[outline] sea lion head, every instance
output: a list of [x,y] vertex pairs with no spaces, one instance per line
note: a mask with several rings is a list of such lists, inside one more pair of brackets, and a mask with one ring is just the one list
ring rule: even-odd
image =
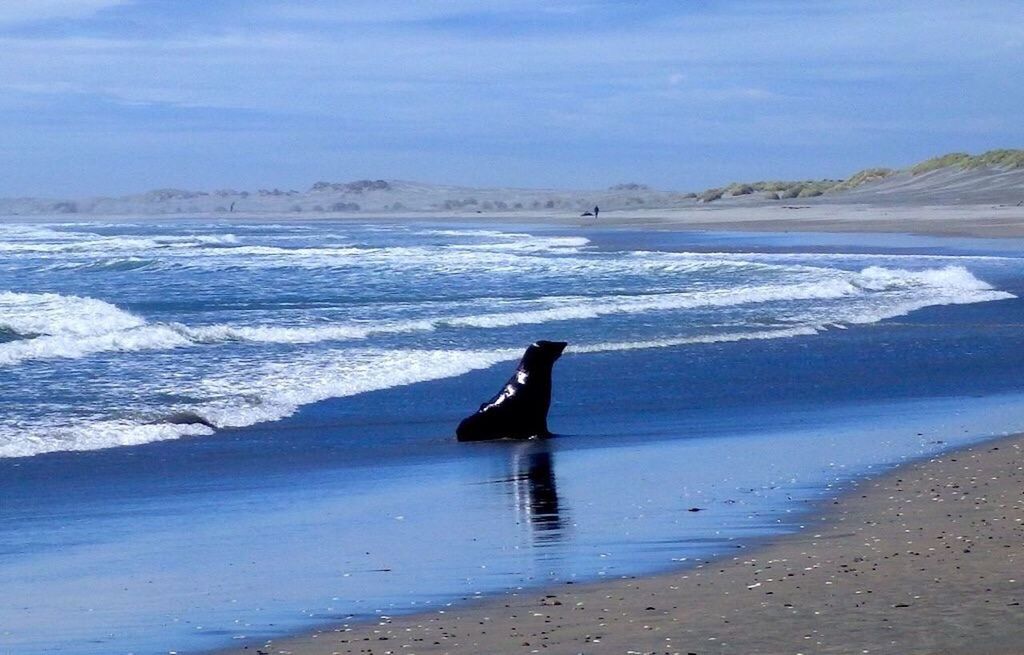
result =
[[528,347],[522,359],[521,366],[528,368],[543,366],[550,367],[554,362],[558,360],[567,346],[567,342],[541,340],[535,342]]

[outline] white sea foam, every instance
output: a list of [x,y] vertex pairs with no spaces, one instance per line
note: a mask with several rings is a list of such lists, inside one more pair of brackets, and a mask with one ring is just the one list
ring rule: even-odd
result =
[[366,349],[330,351],[292,359],[288,361],[245,366],[220,376],[203,379],[194,393],[214,399],[197,406],[194,411],[219,427],[239,427],[282,418],[290,415],[301,406],[335,397],[342,397],[421,382],[452,377],[516,358],[520,350],[494,350],[472,351],[448,350],[386,350]]
[[591,353],[676,347],[685,345],[723,343],[750,340],[761,340],[791,338],[801,336],[811,336],[819,333],[821,329],[816,327],[806,326],[799,327],[726,333],[685,337],[623,342],[607,342],[567,347],[567,352],[584,354]]
[[132,329],[145,324],[144,320],[103,301],[92,298],[46,293],[26,293],[0,292],[0,328],[5,328],[25,336],[50,335],[74,337],[91,336]]
[[60,241],[87,238],[97,238],[97,234],[89,232],[79,232],[53,229],[53,226],[11,223],[0,223],[0,241],[33,241],[51,240]]
[[963,266],[947,266],[943,268],[912,271],[872,266],[862,270],[854,279],[854,284],[864,289],[872,291],[883,291],[892,289],[925,288],[940,290],[948,292],[970,294],[974,292],[993,290],[992,286],[976,277]]
[[684,293],[675,293],[594,297],[571,296],[551,297],[540,300],[506,304],[534,305],[543,304],[544,308],[538,309],[436,317],[414,320],[380,321],[372,323],[289,327],[281,326],[246,326],[216,325],[197,327],[174,326],[177,331],[196,342],[243,341],[266,343],[312,343],[326,341],[365,339],[374,335],[436,330],[442,328],[498,328],[563,321],[591,319],[613,314],[632,314],[646,312],[770,302],[776,300],[795,300],[815,298],[837,298],[858,292],[850,282],[838,280],[824,284],[752,287],[747,289]]
[[451,245],[451,248],[461,250],[503,250],[523,252],[539,252],[548,251],[575,252],[589,244],[590,240],[583,237],[534,237],[524,239],[517,239],[506,242],[499,242]]
[[24,338],[0,344],[0,366],[12,366],[28,360],[71,358],[75,359],[102,352],[119,351],[123,352],[173,348],[189,345],[193,342],[182,330],[170,325],[150,325],[142,318],[99,299],[50,293],[37,294],[2,292],[0,296],[0,328],[16,334]]
[[829,280],[823,282],[782,286],[759,286],[744,288],[707,291],[625,296],[611,296],[594,298],[578,297],[556,298],[558,306],[547,309],[506,313],[486,314],[443,320],[446,324],[462,327],[496,328],[516,325],[545,323],[555,321],[591,319],[613,314],[627,314],[688,309],[703,307],[720,307],[785,300],[796,300],[838,298],[858,293],[856,287],[846,280]]
[[533,234],[509,232],[495,230],[455,229],[442,229],[438,230],[420,230],[415,234],[431,236],[463,237],[482,238],[515,239],[533,238]]
[[[765,261],[776,265],[787,262],[814,262],[829,263],[850,261],[857,262],[876,260],[924,263],[929,262],[940,262],[945,263],[969,261],[974,262],[1008,262],[1015,261],[1013,257],[994,255],[918,253],[887,254],[883,253],[829,253],[817,252],[813,253],[743,252],[708,251],[700,253],[699,256],[725,260],[740,260],[748,262]],[[669,258],[676,257],[691,257],[699,253],[648,252],[647,254]]]
[[40,268],[45,271],[83,270],[96,271],[126,271],[150,267],[156,264],[158,260],[134,256],[126,256],[128,257],[97,258],[84,261],[62,261]]
[[[23,228],[0,233],[0,252],[44,256],[71,254],[78,256],[108,256],[113,252],[133,253],[139,255],[162,253],[169,255],[181,254],[190,257],[214,258],[228,257],[258,258],[249,265],[256,266],[279,257],[307,264],[330,264],[333,259],[349,257],[364,257],[376,260],[428,260],[443,254],[445,248],[415,246],[359,247],[350,244],[313,247],[284,247],[276,245],[247,244],[235,234],[155,235],[138,236],[122,235],[105,236],[93,233],[64,232],[42,227]],[[589,244],[589,240],[583,237],[555,236],[538,236],[516,233],[466,231],[465,236],[486,237],[486,242],[454,245],[447,247],[454,252],[479,250],[486,251],[507,251],[511,253],[546,252],[573,252]],[[436,231],[439,236],[462,236],[459,232]],[[302,239],[304,235],[290,235]]]
[[[220,428],[241,427],[288,417],[303,406],[325,400],[456,376],[516,359],[522,354],[520,348],[473,351],[447,350],[387,350],[365,349],[331,351],[301,356],[284,361],[261,363],[241,363],[229,371],[203,379],[183,389],[190,396],[202,399],[195,404],[166,409],[192,412]],[[89,450],[211,434],[213,430],[201,424],[177,424],[148,420],[107,419],[73,420],[66,424],[55,424],[52,419],[40,425],[0,423],[0,457],[20,457],[55,451]],[[692,344],[786,338],[815,334],[818,330],[809,326],[668,339],[571,345],[567,352],[580,354],[671,347]]]
[[238,244],[240,241],[236,235],[229,233],[224,234],[199,235],[177,236],[158,236],[153,239],[158,243],[182,244],[188,247],[199,245],[231,245]]
[[[216,397],[194,410],[218,426],[241,426],[282,418],[304,405],[331,398],[452,376],[517,358],[521,351],[514,349],[482,351],[345,350],[259,366],[258,370],[236,370],[224,376],[203,380],[196,394]],[[671,297],[627,298],[615,311],[644,311],[678,308],[682,306],[768,302],[778,299],[840,299],[853,295],[911,289],[913,294],[901,294],[875,305],[871,322],[898,316],[926,306],[1013,298],[1012,294],[995,290],[959,266],[942,269],[915,271],[870,268],[824,285],[776,289],[752,288],[740,293],[690,294],[663,294]],[[839,323],[834,316],[817,315],[804,324],[750,330],[635,341],[609,342],[572,345],[568,352],[587,353],[671,347],[694,344],[789,338],[812,335]],[[844,323],[868,322],[858,318],[862,308],[839,313]],[[502,317],[487,326],[502,326],[516,314],[498,314]],[[519,314],[521,323],[549,318]],[[559,314],[554,320],[564,320],[567,315]]]
[[[241,364],[222,374],[200,380],[187,390],[192,396],[209,399],[193,406],[173,408],[192,412],[220,427],[240,427],[287,417],[304,405],[328,399],[421,382],[456,376],[514,358],[520,353],[516,350],[463,351],[429,350],[405,350],[389,351],[368,349],[335,351],[302,356],[279,362]],[[20,457],[55,451],[86,450],[147,443],[155,441],[210,434],[213,430],[201,424],[175,424],[150,420],[74,420],[65,424],[53,424],[57,417],[36,426],[0,420],[0,457]]]
[[[337,239],[291,243],[288,234],[267,242],[238,225],[235,233],[117,236],[34,227],[0,232],[0,252],[11,253],[6,262],[29,261],[34,274],[50,271],[67,280],[67,268],[91,274],[164,275],[170,267],[209,271],[282,268],[314,285],[347,278],[470,280],[507,275],[531,280],[535,287],[522,298],[487,298],[439,293],[434,300],[391,306],[356,300],[323,310],[298,306],[297,312],[202,310],[214,323],[157,322],[97,298],[51,293],[0,292],[0,333],[14,338],[0,344],[0,366],[19,367],[25,362],[84,358],[105,353],[111,370],[151,371],[145,351],[196,349],[160,359],[164,365],[155,375],[96,380],[112,398],[88,417],[72,406],[42,412],[36,417],[0,416],[0,458],[60,450],[82,450],[209,434],[207,426],[160,423],[160,416],[189,410],[220,427],[239,427],[286,417],[302,406],[328,399],[454,376],[517,358],[522,349],[472,349],[473,332],[571,321],[586,322],[561,328],[599,336],[594,321],[615,316],[616,333],[626,319],[642,326],[636,338],[618,341],[596,336],[573,343],[568,352],[580,354],[748,340],[793,338],[860,323],[871,323],[934,305],[981,302],[1013,297],[980,280],[962,265],[974,259],[959,257],[630,252],[610,253],[590,249],[587,239],[502,232],[435,231],[447,245],[357,245]],[[416,347],[430,331],[444,331],[430,339],[431,343],[460,343],[463,351]],[[62,361],[17,369],[24,375],[61,373]],[[570,293],[536,297],[537,289],[570,289]],[[389,335],[390,350],[374,346],[376,335]],[[848,271],[860,258],[880,265]],[[489,343],[507,341],[500,335],[486,337]],[[75,370],[92,370],[87,360]]]
[[238,237],[233,234],[191,235],[113,236],[104,236],[92,233],[63,232],[43,228],[19,232],[0,234],[0,252],[38,254],[42,255],[67,253],[79,255],[103,255],[115,251],[134,251],[143,252],[153,250],[182,249],[195,249],[212,246],[232,246],[239,243]]
[[37,242],[31,241],[0,242],[0,252],[17,253],[52,254],[63,253],[92,253],[99,254],[122,250],[144,250],[157,248],[161,245],[152,239],[143,238],[117,237],[115,238],[94,238],[87,240],[74,240],[58,241],[50,240]]
[[262,343],[294,344],[363,339],[376,334],[383,334],[433,330],[437,327],[438,321],[429,319],[373,323],[288,327],[282,326],[235,326],[222,324],[198,327],[176,326],[181,334],[198,343],[214,343],[226,341],[244,341]]
[[76,359],[100,353],[119,352],[135,352],[153,350],[160,350],[190,346],[196,343],[171,326],[153,325],[85,336],[64,335],[44,336],[0,344],[0,366],[10,366],[33,360],[60,359]]
[[122,446],[138,445],[190,436],[210,435],[214,431],[203,425],[181,425],[166,423],[148,423],[125,420],[80,420],[64,424],[18,425],[0,424],[0,458],[13,457],[25,457],[49,452],[94,450]]
[[817,281],[656,294],[598,296],[558,296],[512,304],[512,311],[492,312],[346,324],[288,326],[147,324],[145,320],[101,300],[53,294],[0,293],[0,327],[30,338],[0,344],[0,365],[13,365],[27,360],[83,357],[97,353],[157,350],[236,341],[259,343],[297,344],[365,339],[375,335],[464,328],[494,329],[562,321],[587,320],[615,314],[636,314],[799,301],[848,299],[850,303],[783,312],[776,318],[817,326],[833,323],[871,323],[932,305],[960,304],[1012,298],[1012,294],[996,290],[959,265],[918,271],[870,267],[858,272],[830,270]]

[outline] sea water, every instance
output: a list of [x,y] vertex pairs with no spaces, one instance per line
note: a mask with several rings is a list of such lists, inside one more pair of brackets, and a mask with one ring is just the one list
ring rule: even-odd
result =
[[[1024,270],[1017,243],[871,236],[851,237],[639,233],[385,221],[371,223],[289,222],[6,223],[0,227],[0,596],[0,653],[190,652],[259,639],[333,620],[415,610],[518,586],[647,572],[726,552],[796,523],[786,517],[844,480],[910,457],[1024,427],[1021,331]],[[498,388],[527,344],[542,337],[572,344],[556,367],[551,441],[523,444],[455,444],[452,427]]]

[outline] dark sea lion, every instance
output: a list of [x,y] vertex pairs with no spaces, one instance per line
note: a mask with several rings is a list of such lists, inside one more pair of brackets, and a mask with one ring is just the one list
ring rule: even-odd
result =
[[478,411],[461,422],[456,431],[458,441],[476,441],[502,439],[525,439],[550,435],[547,426],[547,415],[551,400],[552,368],[554,363],[561,355],[568,343],[541,340],[531,344],[527,349],[514,374],[496,396],[480,406]]

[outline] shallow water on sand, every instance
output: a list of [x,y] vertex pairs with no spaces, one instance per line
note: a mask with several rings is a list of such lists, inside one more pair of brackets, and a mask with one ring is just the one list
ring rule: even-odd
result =
[[[413,610],[511,587],[645,572],[728,551],[793,524],[791,513],[850,476],[974,439],[1024,428],[1019,372],[1024,361],[1024,265],[1011,242],[852,239],[840,243],[778,235],[534,234],[436,226],[315,225],[9,226],[0,263],[0,405],[0,587],[0,652],[190,652],[308,627],[324,620]],[[574,347],[557,365],[551,424],[560,436],[540,443],[458,445],[450,437],[454,423],[502,384],[523,345],[536,338],[565,338]],[[223,427],[219,431],[162,423],[160,418],[187,409]]]

